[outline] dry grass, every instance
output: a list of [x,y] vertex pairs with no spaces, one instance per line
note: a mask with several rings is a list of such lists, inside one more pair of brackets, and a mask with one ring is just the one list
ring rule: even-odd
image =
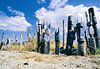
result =
[[[78,43],[74,44],[73,45],[74,48],[78,48]],[[85,41],[84,44],[87,49],[87,45]]]
[[[22,48],[21,46],[20,48],[20,44],[11,44],[11,45],[7,50],[7,46],[6,45],[6,50],[11,51],[15,51],[13,50],[20,51],[30,51],[30,52],[34,50],[35,51],[36,51],[37,45],[37,39],[36,38],[32,38],[31,41],[31,45],[29,46],[27,41],[25,46],[23,42]],[[52,39],[50,49],[51,51],[55,51],[55,41],[53,40]],[[75,48],[79,47],[78,46],[78,43],[77,43],[72,46]],[[63,46],[63,42],[60,42],[59,47],[61,48]],[[86,45],[86,41],[85,44],[86,48],[87,46]],[[66,42],[65,45],[66,47]]]
[[55,60],[54,61],[55,58],[58,59],[62,57],[62,55],[58,55],[52,54],[51,55],[47,54],[33,53],[32,55],[32,52],[31,52],[21,51],[23,52],[18,52],[22,54],[17,54],[15,55],[20,57],[20,60],[25,59],[30,59],[34,60],[38,62],[46,62],[55,64],[59,63]]
[[[37,41],[36,38],[33,38],[32,40],[31,38],[31,42],[30,46],[28,41],[27,41],[25,46],[24,42],[22,46],[19,45],[21,44],[11,44],[9,48],[6,47],[5,49],[9,51],[15,51],[13,50],[20,51],[31,51],[36,50],[37,45]],[[33,41],[34,40],[34,43]]]
[[[51,51],[55,51],[55,41],[53,40],[52,39],[50,49]],[[61,48],[63,46],[63,42],[60,42],[59,44],[59,48]],[[66,47],[66,42],[65,45]]]

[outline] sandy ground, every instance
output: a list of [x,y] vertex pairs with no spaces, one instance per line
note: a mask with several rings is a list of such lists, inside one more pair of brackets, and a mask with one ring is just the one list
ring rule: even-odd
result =
[[85,57],[79,56],[74,56],[58,55],[54,55],[48,54],[50,55],[45,54],[41,54],[32,52],[22,52],[10,51],[12,52],[4,51],[0,51],[0,69],[100,69],[100,55],[96,55],[84,56]]

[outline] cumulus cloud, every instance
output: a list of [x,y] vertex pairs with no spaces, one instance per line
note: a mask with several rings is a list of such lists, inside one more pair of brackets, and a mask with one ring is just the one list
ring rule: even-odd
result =
[[11,7],[8,7],[9,11],[16,14],[16,16],[12,16],[10,17],[5,15],[7,14],[1,11],[0,12],[1,12],[0,15],[0,29],[4,30],[15,31],[26,31],[29,26],[30,28],[31,24],[27,22],[26,17],[25,19],[24,14],[25,13],[14,10],[12,10]]
[[[96,7],[97,6],[92,6],[86,7],[83,5],[74,6],[72,5],[68,5],[66,4],[67,0],[51,0],[49,7],[48,5],[49,9],[48,7],[47,9],[43,7],[35,12],[36,16],[39,20],[44,21],[44,19],[47,23],[51,23],[51,26],[54,28],[58,28],[59,26],[60,30],[60,36],[62,37],[63,28],[61,27],[63,27],[62,24],[62,20],[65,20],[65,28],[66,30],[65,30],[67,34],[67,21],[69,20],[67,20],[69,15],[72,15],[73,17],[74,27],[77,22],[77,18],[78,19],[80,23],[81,19],[82,16],[82,21],[86,26],[85,12],[86,10],[87,12],[89,8],[92,7],[94,8],[97,19],[98,24],[97,25],[97,26],[100,30],[100,18],[99,20],[100,14],[100,8]],[[53,9],[55,10],[52,10]]]

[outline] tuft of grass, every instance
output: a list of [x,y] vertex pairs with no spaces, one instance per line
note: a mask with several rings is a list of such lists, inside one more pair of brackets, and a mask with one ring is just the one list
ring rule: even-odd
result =
[[40,62],[44,60],[40,57],[41,58],[35,58],[35,61],[37,61]]

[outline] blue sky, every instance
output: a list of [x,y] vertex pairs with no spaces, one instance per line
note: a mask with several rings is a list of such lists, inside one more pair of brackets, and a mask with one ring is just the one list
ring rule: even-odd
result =
[[[83,10],[88,8],[92,6],[94,6],[96,9],[96,13],[98,14],[97,17],[99,17],[100,13],[100,0],[0,0],[0,26],[1,24],[0,29],[0,43],[1,41],[2,32],[5,32],[5,36],[11,37],[13,33],[18,37],[18,40],[20,36],[20,32],[23,31],[23,40],[26,41],[27,39],[27,29],[30,28],[31,28],[31,36],[33,36],[33,33],[36,32],[36,22],[39,20],[43,21],[44,19],[47,23],[51,23],[52,31],[51,29],[52,35],[52,40],[54,37],[54,28],[60,27],[60,35],[61,35],[60,39],[62,40],[62,26],[61,28],[62,24],[61,23],[64,18],[65,22],[65,23],[67,23],[67,17],[70,12],[71,11],[76,10],[78,11],[74,11],[75,13],[71,12],[71,13],[75,19],[76,18],[78,17],[74,17],[78,15],[81,16],[81,15],[83,16],[85,15],[81,14],[85,12],[78,10],[81,9]],[[66,31],[67,29],[67,24],[66,24],[65,25]],[[70,11],[66,11],[69,10],[66,8],[69,8]],[[11,24],[10,27],[8,24]],[[15,28],[19,28],[18,30]],[[78,14],[79,11],[80,14]],[[100,25],[100,24],[98,25],[99,27]],[[11,23],[14,22],[16,23]],[[76,12],[77,14],[75,14]],[[82,18],[84,19],[84,17]],[[84,20],[82,21],[84,22]],[[66,32],[67,34],[67,30]],[[71,9],[72,8],[74,9]],[[80,9],[77,9],[78,8]],[[7,27],[6,25],[7,24]]]

